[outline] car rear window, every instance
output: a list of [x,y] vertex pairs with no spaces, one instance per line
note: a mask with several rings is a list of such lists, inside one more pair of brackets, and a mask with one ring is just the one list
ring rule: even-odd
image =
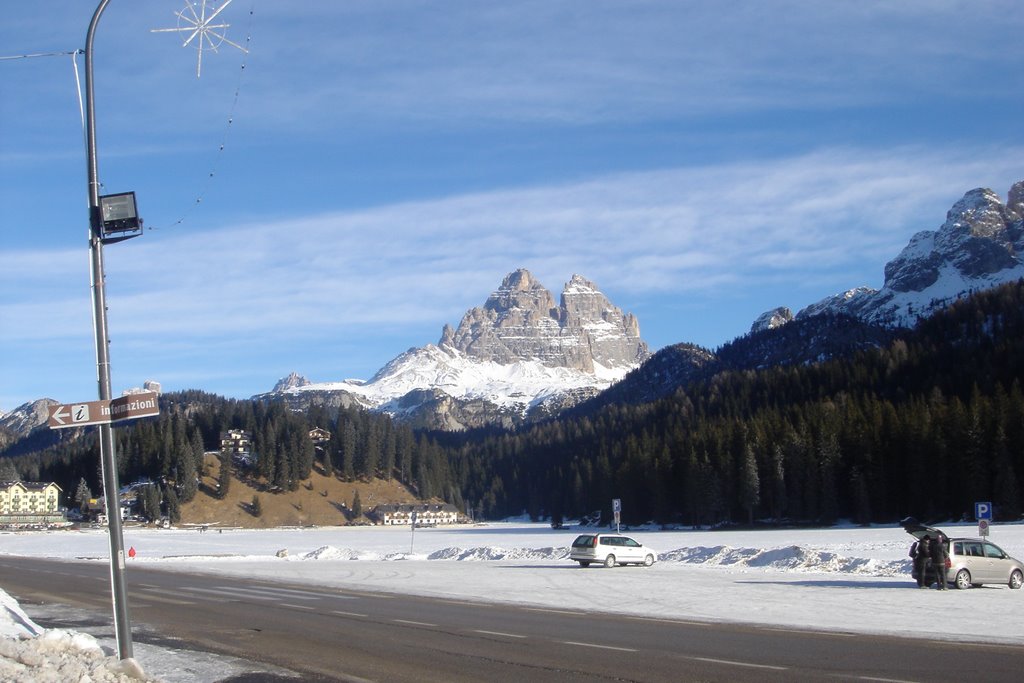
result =
[[594,542],[596,537],[592,535],[581,535],[576,538],[572,544],[573,547],[582,547],[589,548],[594,546]]

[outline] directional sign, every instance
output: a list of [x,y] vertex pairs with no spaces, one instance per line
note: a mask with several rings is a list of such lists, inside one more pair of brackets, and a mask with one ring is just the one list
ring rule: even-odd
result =
[[50,407],[48,413],[48,425],[54,429],[86,426],[90,425],[105,424],[143,417],[159,415],[158,394],[150,391],[133,394],[110,400],[103,400],[70,404],[62,404]]
[[147,391],[120,397],[109,402],[109,418],[111,422],[126,420],[159,415],[158,394],[151,391]]
[[48,423],[51,428],[59,428],[78,427],[97,424],[109,423],[109,401],[93,401],[73,404],[63,404],[49,407],[48,416]]

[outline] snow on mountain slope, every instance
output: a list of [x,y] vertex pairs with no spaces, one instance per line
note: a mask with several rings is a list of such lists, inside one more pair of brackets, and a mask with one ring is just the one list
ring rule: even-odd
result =
[[[346,397],[346,401],[410,419],[435,412],[434,419],[420,422],[448,429],[481,425],[498,416],[506,423],[520,421],[532,412],[565,407],[602,391],[640,365],[651,354],[640,337],[637,319],[612,305],[593,283],[576,274],[566,284],[559,303],[528,271],[521,269],[509,274],[481,307],[468,310],[456,330],[445,324],[439,343],[408,350],[385,365],[368,381],[351,380],[314,383],[294,374],[281,380],[271,394],[295,401]],[[465,406],[472,403],[478,406],[470,411]]]
[[885,266],[883,288],[858,287],[826,298],[801,310],[796,317],[805,318],[824,313],[844,313],[870,323],[893,327],[912,327],[921,319],[966,295],[1024,277],[1024,180],[1010,188],[1006,204],[990,189],[980,188],[969,191],[947,213],[946,221],[935,231],[922,231],[914,235],[900,254]]
[[[430,345],[410,350],[391,361],[365,384],[346,383],[338,387],[366,398],[372,405],[381,406],[414,390],[427,388],[439,390],[454,398],[465,400],[483,399],[498,406],[509,408],[520,406],[527,409],[553,394],[573,389],[606,387],[626,374],[627,368],[610,369],[595,363],[593,373],[562,367],[549,367],[537,361],[517,361],[509,363],[476,360],[455,348]],[[311,384],[308,388],[326,388],[331,385]]]

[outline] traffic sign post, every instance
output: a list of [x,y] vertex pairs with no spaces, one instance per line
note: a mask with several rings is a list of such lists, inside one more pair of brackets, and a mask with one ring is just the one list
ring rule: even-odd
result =
[[614,522],[616,526],[616,533],[619,533],[620,529],[621,509],[621,499],[613,499],[612,504],[613,510]]
[[991,502],[975,502],[975,518],[979,521],[983,520],[992,521],[993,517],[993,506]]
[[979,520],[979,536],[984,537],[989,537],[990,524],[988,520],[984,519]]

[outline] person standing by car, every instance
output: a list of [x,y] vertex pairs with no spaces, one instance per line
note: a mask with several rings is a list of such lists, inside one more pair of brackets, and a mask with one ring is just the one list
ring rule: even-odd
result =
[[929,535],[925,534],[918,542],[914,562],[914,567],[917,574],[917,580],[918,588],[927,588],[929,585],[926,576],[929,567],[931,563],[931,540]]
[[946,544],[948,541],[941,533],[933,541],[931,545],[931,565],[934,569],[939,590],[947,590],[947,583],[946,568],[948,556],[948,552]]

